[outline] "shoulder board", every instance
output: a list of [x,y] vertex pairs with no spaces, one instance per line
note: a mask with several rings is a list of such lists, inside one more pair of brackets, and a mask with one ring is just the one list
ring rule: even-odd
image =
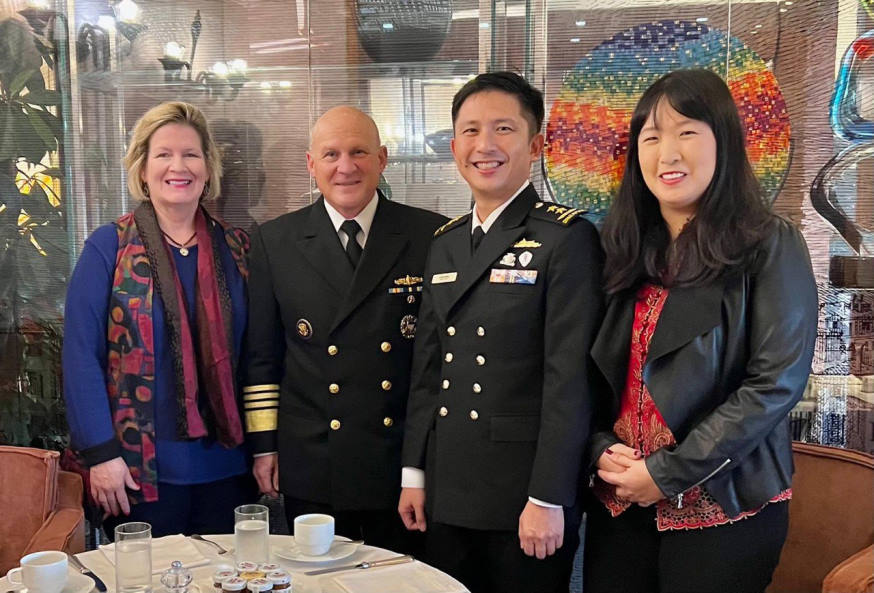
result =
[[440,227],[434,232],[434,237],[439,236],[449,230],[461,224],[465,221],[469,219],[470,213],[466,213],[451,220],[444,224]]
[[587,212],[587,209],[570,207],[551,202],[538,201],[534,205],[530,212],[531,216],[565,226],[572,224],[578,217]]

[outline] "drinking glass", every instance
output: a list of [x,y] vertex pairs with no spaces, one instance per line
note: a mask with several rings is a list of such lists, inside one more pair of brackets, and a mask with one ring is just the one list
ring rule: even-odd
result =
[[269,561],[269,512],[266,506],[254,504],[250,505],[243,505],[235,508],[235,554],[237,562],[247,561],[262,563]]
[[152,593],[151,537],[151,525],[144,522],[128,522],[116,526],[114,551],[116,580],[116,592],[121,593]]

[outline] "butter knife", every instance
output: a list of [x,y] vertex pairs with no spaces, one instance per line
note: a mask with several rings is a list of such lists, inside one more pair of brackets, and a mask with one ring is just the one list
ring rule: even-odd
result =
[[84,575],[89,577],[94,580],[96,589],[102,593],[106,591],[107,587],[100,578],[95,575],[92,571],[82,564],[80,560],[71,554],[68,554],[69,561],[77,571]]
[[305,572],[304,574],[309,576],[326,574],[336,572],[357,569],[366,569],[376,567],[405,563],[414,561],[414,557],[410,555],[404,555],[380,560],[370,561],[366,561],[359,563],[322,569]]

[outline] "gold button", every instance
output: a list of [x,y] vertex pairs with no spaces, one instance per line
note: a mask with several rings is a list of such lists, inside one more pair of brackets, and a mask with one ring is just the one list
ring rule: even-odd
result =
[[340,429],[341,425],[340,421],[336,419],[332,419],[334,420],[331,420],[330,425],[331,429],[335,431]]
[[382,342],[380,346],[382,352],[387,353],[391,351],[392,347],[390,343],[388,342]]
[[444,406],[439,409],[439,415],[442,417],[444,417],[448,415],[448,409]]
[[444,379],[442,382],[442,388],[445,389],[449,389],[450,383],[448,379]]
[[339,393],[340,389],[339,385],[335,383],[333,383],[329,385],[329,391],[331,394],[335,394]]
[[391,427],[394,423],[392,418],[390,417],[385,417],[383,421],[384,426],[387,427]]
[[329,345],[328,348],[328,353],[330,356],[334,356],[338,353],[338,349],[337,346],[333,345]]
[[416,297],[413,295],[408,295],[407,298],[407,302],[410,304],[412,304],[416,302]]
[[478,383],[474,383],[473,386],[473,392],[477,394],[479,394],[482,390],[482,388],[480,384]]
[[476,361],[477,365],[481,366],[485,365],[486,360],[484,356],[482,355],[477,355],[476,357]]
[[483,337],[485,334],[485,330],[482,326],[478,326],[476,330],[476,332],[479,337]]
[[445,362],[450,363],[453,359],[453,355],[451,352],[447,352],[444,358]]
[[392,383],[388,380],[383,380],[381,384],[382,389],[385,391],[389,391],[392,387]]
[[449,326],[446,331],[449,336],[454,336],[456,332],[454,326]]
[[477,411],[475,410],[471,410],[469,415],[472,421],[477,421],[479,416]]

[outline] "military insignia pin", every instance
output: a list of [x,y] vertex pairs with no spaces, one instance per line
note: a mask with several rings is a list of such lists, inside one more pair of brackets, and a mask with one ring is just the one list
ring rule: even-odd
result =
[[302,318],[298,320],[296,324],[298,333],[301,338],[305,340],[309,340],[312,336],[313,330],[311,323],[307,320]]
[[530,251],[525,251],[520,254],[518,259],[520,263],[523,267],[527,267],[531,261],[533,256]]
[[400,330],[401,334],[404,338],[411,339],[415,337],[417,320],[417,317],[413,315],[405,315],[400,322]]
[[500,260],[498,264],[506,266],[515,266],[516,261],[516,257],[514,253],[510,252],[504,254]]
[[512,246],[515,248],[528,248],[528,249],[541,247],[542,243],[536,241],[525,239],[524,238],[517,242]]
[[400,286],[411,286],[423,283],[423,278],[421,277],[407,275],[404,277],[398,278],[394,280],[394,284]]

